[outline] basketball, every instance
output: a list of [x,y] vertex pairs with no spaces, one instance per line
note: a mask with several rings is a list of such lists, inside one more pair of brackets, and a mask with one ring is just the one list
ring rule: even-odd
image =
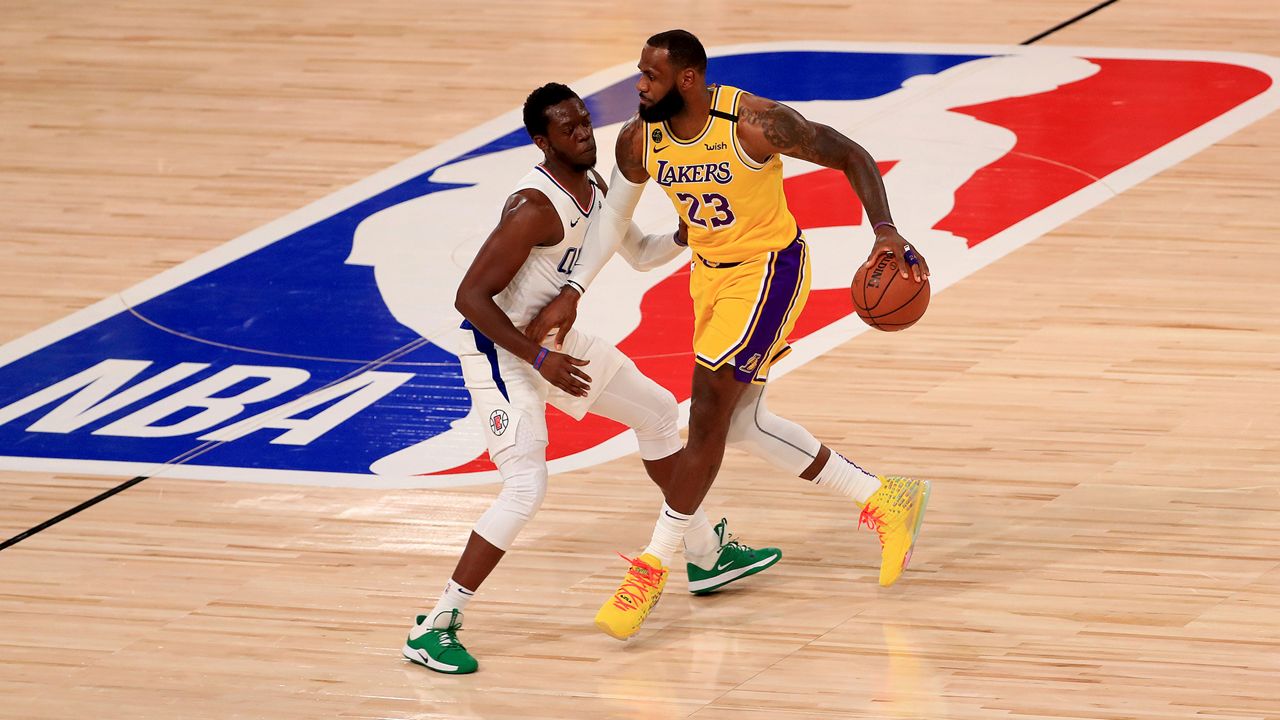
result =
[[922,317],[928,306],[931,292],[928,278],[917,284],[913,278],[903,279],[899,271],[899,260],[891,254],[886,253],[880,255],[874,264],[868,267],[860,267],[854,277],[851,287],[852,300],[858,316],[871,327],[884,331],[898,331],[910,327]]

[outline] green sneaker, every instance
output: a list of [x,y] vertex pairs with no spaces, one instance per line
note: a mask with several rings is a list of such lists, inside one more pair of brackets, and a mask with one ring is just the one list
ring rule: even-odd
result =
[[710,568],[704,569],[692,563],[687,563],[688,583],[689,592],[695,595],[703,595],[713,592],[730,583],[765,570],[780,560],[783,554],[776,548],[767,548],[755,549],[742,544],[727,534],[727,519],[722,519],[714,528],[721,544],[717,558]]
[[[462,626],[462,615],[459,610],[453,609],[447,615],[441,611],[432,624],[432,629],[427,630],[414,639],[412,630],[402,649],[402,653],[406,659],[435,671],[448,674],[466,674],[476,672],[478,664],[474,657],[470,655],[457,638],[457,632]],[[416,617],[416,625],[421,626],[426,619],[425,614]]]

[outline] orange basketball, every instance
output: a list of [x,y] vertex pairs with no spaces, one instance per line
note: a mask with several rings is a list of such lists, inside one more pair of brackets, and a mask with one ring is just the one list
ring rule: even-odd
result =
[[851,293],[856,312],[861,319],[873,328],[885,331],[898,331],[914,325],[923,315],[928,306],[930,298],[930,284],[927,278],[918,284],[913,278],[903,279],[899,271],[899,260],[891,254],[885,253],[880,255],[869,268],[860,268],[855,275],[851,287]]

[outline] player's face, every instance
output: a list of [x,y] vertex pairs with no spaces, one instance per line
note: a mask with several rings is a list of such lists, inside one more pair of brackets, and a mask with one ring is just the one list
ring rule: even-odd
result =
[[676,82],[677,75],[670,62],[668,51],[645,45],[638,67],[641,73],[636,85],[640,100],[638,112],[642,119],[648,122],[658,122],[670,119],[684,109],[685,104]]
[[548,108],[546,114],[548,119],[547,146],[542,148],[548,156],[555,156],[576,170],[585,170],[595,166],[597,158],[597,151],[590,114],[582,101],[576,98],[571,98]]

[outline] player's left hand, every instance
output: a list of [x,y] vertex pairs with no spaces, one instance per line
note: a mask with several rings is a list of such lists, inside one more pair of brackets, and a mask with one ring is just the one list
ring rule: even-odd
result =
[[930,276],[928,265],[923,256],[901,236],[894,227],[886,225],[878,229],[876,241],[863,267],[869,268],[881,254],[890,254],[902,260],[899,265],[901,275],[904,279],[913,278],[917,283]]

